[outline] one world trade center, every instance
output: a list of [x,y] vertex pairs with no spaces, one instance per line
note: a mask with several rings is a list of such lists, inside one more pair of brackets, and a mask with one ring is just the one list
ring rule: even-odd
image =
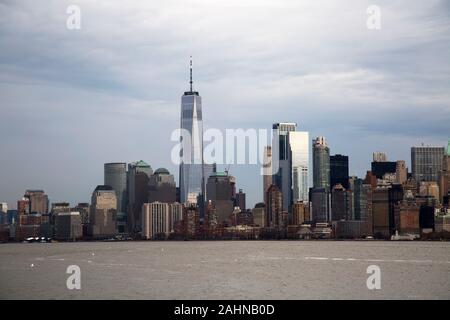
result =
[[198,199],[200,207],[203,207],[205,192],[205,181],[209,176],[212,166],[204,164],[203,153],[203,136],[202,113],[202,104],[201,97],[197,91],[193,91],[192,70],[192,58],[190,61],[190,90],[183,93],[181,101],[181,129],[182,133],[181,140],[181,154],[180,173],[179,177],[180,181],[180,201],[184,203],[193,198]]

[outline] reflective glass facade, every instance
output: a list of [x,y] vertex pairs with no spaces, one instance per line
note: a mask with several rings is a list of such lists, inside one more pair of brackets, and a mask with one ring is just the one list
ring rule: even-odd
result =
[[309,167],[309,136],[308,132],[301,132],[296,131],[292,132],[289,132],[289,139],[292,179],[292,202],[303,201],[309,201],[308,175]]
[[186,131],[190,137],[182,137],[181,146],[182,147],[181,156],[182,160],[180,166],[180,198],[181,202],[186,202],[189,194],[192,193],[199,195],[204,193],[204,183],[205,169],[203,165],[203,138],[202,115],[202,107],[201,98],[197,92],[189,91],[182,96],[181,107],[181,129]]
[[433,181],[438,182],[439,177],[439,173],[442,169],[443,160],[444,152],[445,152],[444,147],[411,147],[411,153],[412,173],[414,178],[418,183],[422,181]]

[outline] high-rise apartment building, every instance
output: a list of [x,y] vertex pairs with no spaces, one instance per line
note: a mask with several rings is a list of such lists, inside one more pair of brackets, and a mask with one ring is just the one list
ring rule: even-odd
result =
[[167,203],[157,202],[151,203],[144,203],[142,209],[142,238],[149,239],[164,238],[168,236],[171,230],[170,225],[170,221],[169,206]]

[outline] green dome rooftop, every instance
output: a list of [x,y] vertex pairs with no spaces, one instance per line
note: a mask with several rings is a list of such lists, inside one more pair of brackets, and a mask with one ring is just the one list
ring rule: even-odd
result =
[[160,175],[165,174],[167,175],[171,173],[165,168],[159,168],[154,172],[154,174],[158,174]]

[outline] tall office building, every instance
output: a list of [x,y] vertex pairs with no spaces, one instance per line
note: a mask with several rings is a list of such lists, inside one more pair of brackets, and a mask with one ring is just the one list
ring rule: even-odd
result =
[[378,179],[383,179],[384,174],[395,174],[396,172],[397,164],[396,162],[384,161],[373,161],[371,164],[371,171],[377,178]]
[[439,178],[439,174],[442,169],[442,165],[444,153],[444,147],[439,147],[422,146],[418,147],[411,147],[411,154],[412,174],[417,183],[419,183],[422,181],[433,181],[438,182]]
[[273,177],[273,182],[281,192],[283,197],[283,209],[287,211],[288,210],[292,200],[292,177],[289,138],[289,133],[296,130],[296,123],[273,123],[273,129],[276,130],[273,137],[272,150],[272,157],[275,157],[278,162],[278,170]]
[[257,203],[253,209],[252,210],[253,222],[254,226],[265,228],[267,224],[266,213],[266,205],[263,203]]
[[86,235],[87,233],[87,226],[89,225],[89,221],[90,205],[89,203],[79,203],[70,211],[78,212],[80,213],[82,224],[84,229],[86,229],[85,231],[83,231]]
[[246,209],[246,195],[241,188],[240,190],[239,188],[239,192],[235,194],[235,206],[240,208],[243,211],[247,210]]
[[324,137],[318,137],[313,140],[313,188],[324,188],[328,190],[330,189],[330,153],[329,148]]
[[214,172],[209,176],[206,188],[207,200],[212,206],[215,210],[219,223],[224,223],[228,222],[230,216],[233,212],[234,207],[233,194],[233,189],[230,177],[226,172]]
[[324,137],[318,137],[313,140],[313,187],[311,191],[311,202],[312,218],[314,221],[325,222],[329,220],[330,202],[330,152]]
[[55,217],[55,238],[58,240],[74,240],[82,238],[83,234],[82,220],[79,212],[62,212]]
[[280,224],[280,218],[283,213],[283,196],[279,188],[274,184],[269,187],[267,192],[268,204],[266,207],[266,216],[267,220],[266,227],[278,227]]
[[116,193],[111,186],[101,185],[97,186],[92,195],[91,201],[90,214],[89,216],[90,220],[90,235],[94,238],[105,238],[113,236],[117,233],[117,198]]
[[168,236],[171,230],[170,225],[170,221],[169,204],[160,202],[154,202],[152,203],[144,203],[142,209],[142,237],[145,239],[149,239],[164,238]]
[[167,169],[163,168],[159,168],[150,176],[149,181],[149,188],[148,201],[149,203],[158,201],[165,203],[172,203],[176,202],[176,187],[174,177]]
[[349,167],[348,156],[337,154],[330,157],[330,188],[332,188],[337,184],[341,184],[347,190],[349,186]]
[[198,92],[193,90],[192,71],[192,58],[190,64],[190,90],[185,92],[181,100],[181,122],[180,126],[183,134],[188,134],[188,137],[181,137],[181,151],[180,155],[181,159],[180,166],[179,182],[180,192],[180,202],[186,203],[190,194],[196,194],[202,198],[200,205],[202,209],[204,203],[205,189],[205,183],[212,171],[212,164],[204,165],[203,152],[203,133],[202,110],[202,102],[201,97]]
[[118,232],[121,233],[125,232],[126,227],[127,215],[127,195],[126,197],[127,180],[126,163],[104,163],[104,185],[110,185],[116,193],[117,201],[117,214]]
[[275,157],[279,167],[278,171],[273,177],[273,182],[280,190],[283,196],[283,210],[292,214],[291,207],[294,201],[308,201],[309,195],[308,190],[309,154],[309,137],[308,132],[302,132],[296,131],[296,123],[275,123],[272,128],[276,130],[273,138],[272,149],[272,157]]
[[0,202],[0,226],[7,223],[7,216],[8,208],[7,203],[4,202]]
[[49,201],[48,197],[43,190],[26,190],[24,197],[28,199],[29,199],[29,205],[28,212],[31,213],[35,213],[44,214],[48,213]]
[[293,216],[292,225],[300,225],[304,223],[306,221],[310,221],[309,206],[307,202],[302,202],[300,201],[295,203],[294,202],[292,210],[293,212]]
[[372,188],[370,184],[366,184],[364,180],[359,178],[350,178],[350,188],[353,192],[352,202],[352,214],[351,219],[363,221],[367,221],[372,216],[371,212],[372,208]]
[[268,189],[272,183],[273,176],[272,167],[272,147],[267,145],[264,149],[263,172],[263,196],[264,202],[267,206],[267,193]]
[[373,216],[373,232],[375,237],[384,238],[390,237],[390,228],[391,228],[389,216],[389,188],[377,188],[373,190],[372,204]]
[[308,132],[291,131],[288,136],[289,140],[291,166],[292,196],[290,204],[300,201],[308,202],[309,200],[308,173],[309,173],[309,136]]
[[406,182],[408,178],[408,170],[406,166],[406,162],[403,160],[398,160],[396,163],[396,183],[402,184]]
[[116,193],[117,199],[118,205],[117,203],[118,212],[126,212],[126,186],[127,188],[126,181],[127,177],[126,176],[126,163],[104,163],[104,185],[110,185]]
[[148,201],[148,192],[149,178],[153,175],[153,171],[150,165],[141,160],[139,161],[128,164],[127,181],[128,204],[127,213],[128,213],[127,224],[128,231],[132,233],[137,233],[141,231],[141,217],[142,205]]
[[351,220],[350,214],[352,210],[350,194],[341,184],[337,184],[333,186],[331,194],[332,200],[331,220],[334,221],[347,220]]
[[184,209],[182,204],[177,202],[173,202],[175,203],[169,203],[169,228],[170,232],[174,232],[176,230],[177,224],[182,222],[183,218]]
[[448,197],[450,192],[450,138],[448,142],[447,152],[444,156],[443,159],[443,163],[442,167],[443,167],[440,173],[439,181],[440,199],[441,203],[444,203],[444,197]]

